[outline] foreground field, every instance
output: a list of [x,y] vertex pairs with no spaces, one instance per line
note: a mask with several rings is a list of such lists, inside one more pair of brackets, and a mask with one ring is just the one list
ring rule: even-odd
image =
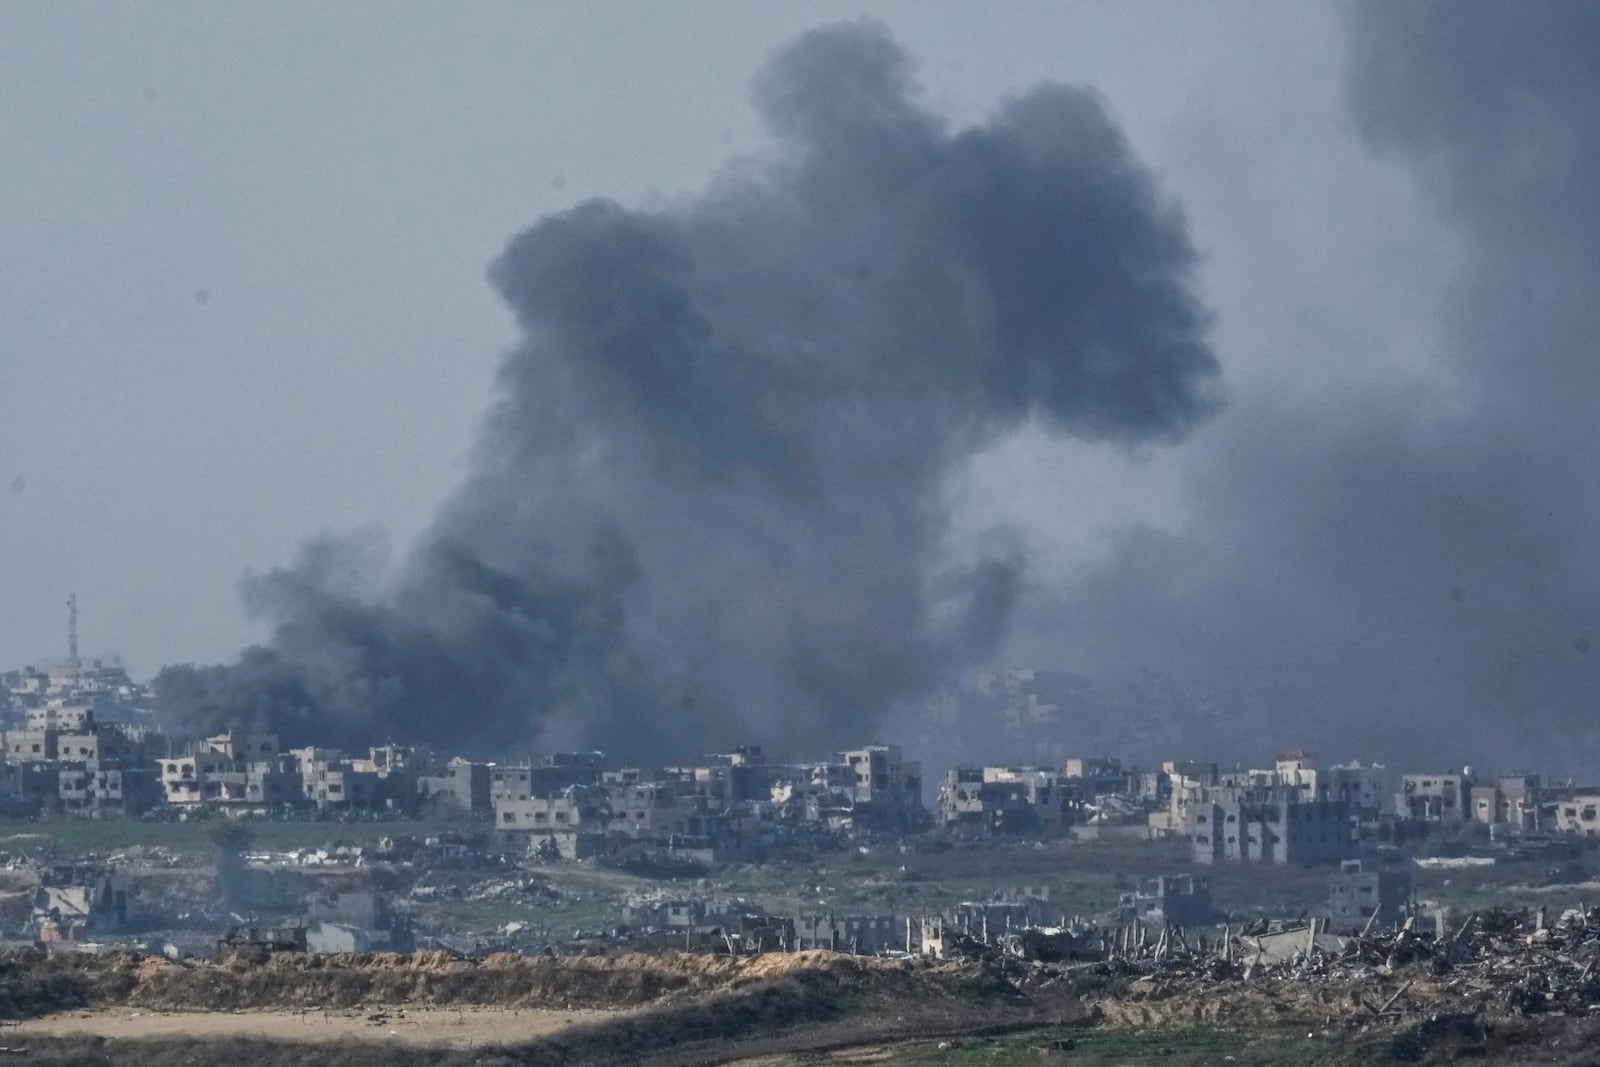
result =
[[325,1043],[356,1039],[366,1043],[466,1049],[520,1044],[579,1025],[601,1023],[620,1013],[600,1010],[559,1010],[467,1007],[451,1009],[411,1008],[407,1009],[210,1012],[161,1012],[118,1010],[55,1014],[7,1026],[1,1043],[15,1045],[44,1038],[97,1039],[119,1041],[154,1038],[227,1039],[243,1038],[273,1041]]
[[818,1063],[886,1067],[1021,1067],[1160,1063],[1166,1067],[1337,1067],[1454,1063],[1466,1057],[1486,1067],[1593,1064],[1600,1026],[1571,995],[1534,1004],[1514,997],[1469,961],[1455,967],[1438,956],[1393,969],[1368,967],[1351,958],[1337,967],[1293,965],[1249,979],[1235,966],[1181,965],[1137,977],[1127,964],[1027,968],[1008,961],[939,963],[802,953],[731,959],[677,953],[557,959],[504,956],[474,963],[424,954],[413,957],[361,956],[179,965],[152,958],[50,958],[32,952],[3,960],[0,1012],[19,1020],[0,1031],[0,1046],[27,1061],[57,1067],[159,1067],[226,1062],[343,1067],[600,1067],[641,1063],[656,1067],[804,1067]]
[[1,1011],[23,1019],[0,1034],[0,1044],[23,1049],[30,1062],[79,1067],[138,1067],[235,1061],[254,1064],[330,1064],[354,1067],[454,1067],[471,1063],[598,1067],[619,1063],[708,1064],[743,1054],[787,1055],[948,1035],[995,1034],[1037,1028],[1063,1016],[1026,1000],[984,967],[858,958],[826,953],[797,953],[738,959],[673,954],[582,959],[494,958],[478,963],[421,957],[281,958],[260,964],[175,966],[156,959],[47,959],[35,953],[13,959],[0,977]]

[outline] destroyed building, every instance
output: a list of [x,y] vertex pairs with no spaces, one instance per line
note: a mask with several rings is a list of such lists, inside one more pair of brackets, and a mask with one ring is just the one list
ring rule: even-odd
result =
[[776,807],[778,816],[787,821],[817,824],[836,830],[848,829],[853,823],[855,772],[848,764],[840,762],[822,762],[787,766],[775,772],[770,788],[770,800]]
[[293,759],[280,751],[277,736],[231,732],[201,739],[181,755],[172,755],[160,760],[161,783],[166,803],[177,807],[195,807],[203,804],[240,807],[285,806],[298,803],[303,791]]
[[1166,834],[1191,834],[1189,807],[1203,799],[1207,790],[1219,783],[1218,765],[1210,762],[1169,760],[1162,763],[1161,770],[1166,779],[1166,808],[1148,815],[1148,823],[1153,831]]
[[1539,775],[1526,773],[1500,774],[1495,780],[1472,784],[1469,791],[1471,817],[1473,821],[1503,831],[1514,833],[1531,833],[1541,829],[1541,810],[1545,799]]
[[494,764],[477,762],[458,756],[450,759],[434,773],[420,775],[417,780],[418,799],[421,804],[447,814],[469,815],[492,813],[492,777],[495,772]]
[[1472,782],[1470,772],[1443,772],[1402,774],[1400,790],[1395,799],[1396,811],[1416,822],[1442,826],[1458,826],[1471,819],[1470,793]]
[[907,931],[904,924],[891,915],[838,915],[830,913],[801,914],[794,921],[794,948],[799,951],[822,950],[864,955],[875,955],[887,952],[906,949]]
[[1223,916],[1213,902],[1208,883],[1186,874],[1160,876],[1146,881],[1128,900],[1131,912],[1123,921],[1138,921],[1153,925],[1202,926],[1218,922]]
[[496,835],[503,843],[530,852],[546,849],[553,853],[549,858],[578,859],[603,853],[610,814],[605,793],[598,785],[570,785],[556,791],[515,798],[501,796],[494,804]]
[[525,800],[537,796],[548,796],[569,787],[598,785],[601,781],[605,762],[603,752],[553,754],[539,763],[495,766],[491,773],[491,802],[496,805],[502,800]]
[[1330,881],[1329,928],[1333,933],[1359,933],[1397,928],[1417,912],[1411,877],[1407,871],[1381,867],[1374,868],[1359,860],[1346,860],[1341,865],[1340,873]]
[[27,711],[26,726],[5,732],[2,743],[6,774],[0,781],[0,798],[8,809],[29,815],[41,810],[57,810],[78,815],[138,815],[160,801],[150,757],[164,742],[149,726],[131,723],[96,721],[96,704],[88,699],[68,703],[65,698],[51,698]]
[[987,943],[992,937],[1002,933],[1038,925],[1046,919],[1047,902],[1034,898],[961,901],[950,909],[946,917],[948,928]]
[[315,893],[309,901],[304,925],[306,950],[313,953],[410,951],[414,946],[414,938],[407,922],[395,910],[388,895],[365,890]]
[[1194,861],[1205,864],[1230,861],[1304,865],[1336,862],[1347,857],[1352,843],[1347,807],[1340,801],[1302,800],[1300,787],[1290,785],[1220,784],[1209,789],[1187,808],[1187,831],[1192,842]]
[[1600,837],[1600,787],[1584,787],[1568,786],[1554,792],[1550,802],[1552,829],[1561,834],[1583,837]]
[[1323,770],[1320,791],[1320,799],[1343,801],[1350,813],[1353,826],[1360,832],[1370,829],[1392,809],[1393,790],[1387,768],[1380,764],[1363,764],[1358,761],[1352,761],[1346,764],[1336,764]]
[[179,808],[210,806],[255,812],[288,809],[343,810],[409,809],[415,804],[418,782],[431,766],[425,751],[405,746],[386,745],[373,747],[366,757],[352,757],[336,749],[312,747],[281,749],[276,735],[230,732],[201,739],[187,746],[187,751],[159,758],[157,766],[164,803]]
[[851,766],[855,779],[850,788],[854,819],[857,825],[896,829],[920,826],[926,815],[922,800],[921,763],[904,759],[899,745],[871,745],[861,749],[838,753],[835,761]]
[[940,828],[956,833],[1053,835],[1059,833],[1071,822],[1076,806],[1076,792],[1054,771],[1033,767],[985,767],[952,767],[941,780],[937,802],[937,818]]
[[77,864],[55,864],[41,872],[40,884],[34,892],[30,919],[35,939],[43,944],[84,942],[91,934],[121,930],[127,925],[129,914],[128,886],[113,869]]
[[1119,759],[1104,757],[1092,758],[1072,757],[1063,762],[1062,784],[1080,804],[1087,805],[1101,797],[1116,796],[1143,806],[1158,807],[1169,802],[1173,778],[1164,767],[1151,770],[1126,765]]
[[133,761],[121,761],[92,759],[77,765],[64,764],[58,774],[58,794],[63,811],[74,814],[120,817],[138,816],[161,803],[163,795],[155,767],[133,765]]

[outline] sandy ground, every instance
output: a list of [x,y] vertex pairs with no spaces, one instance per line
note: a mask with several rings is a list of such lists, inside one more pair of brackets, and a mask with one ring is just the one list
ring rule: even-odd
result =
[[153,1012],[123,1009],[110,1011],[63,1013],[6,1025],[0,1032],[0,1045],[13,1035],[89,1035],[109,1038],[243,1036],[316,1042],[359,1037],[362,1041],[385,1040],[408,1044],[460,1047],[516,1043],[558,1031],[572,1025],[614,1017],[620,1013],[594,1010],[430,1009],[411,1008],[386,1010],[276,1011],[229,1013],[185,1012]]

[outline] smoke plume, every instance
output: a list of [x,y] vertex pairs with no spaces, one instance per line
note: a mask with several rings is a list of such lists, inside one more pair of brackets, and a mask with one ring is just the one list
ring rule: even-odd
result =
[[1458,766],[1467,760],[1574,769],[1600,738],[1600,532],[1600,453],[1595,449],[1600,362],[1600,10],[1593,4],[1383,3],[1358,4],[1351,14],[1350,94],[1359,129],[1370,148],[1407,166],[1466,246],[1461,273],[1443,309],[1419,305],[1417,315],[1444,315],[1443,372],[1426,387],[1402,392],[1359,386],[1299,403],[1272,397],[1234,404],[1197,451],[1186,481],[1194,525],[1179,532],[1129,531],[1112,562],[1026,623],[1096,666],[1147,663],[1175,671],[1226,696],[1228,734],[1217,737],[1217,755],[1270,754],[1270,746],[1306,742],[1329,754]]
[[236,667],[168,669],[159,690],[168,717],[191,728],[242,721],[351,744],[385,735],[484,747],[537,738],[544,744],[594,744],[629,755],[693,752],[748,736],[786,745],[865,737],[876,714],[926,692],[949,672],[991,654],[1006,634],[1025,564],[1017,555],[962,560],[949,546],[940,489],[951,467],[1024,423],[1120,446],[1176,440],[1218,405],[1217,366],[1205,340],[1206,317],[1190,287],[1195,257],[1182,220],[1089,90],[1045,85],[1006,102],[985,125],[954,131],[919,104],[909,62],[881,25],[855,22],[807,33],[771,58],[751,94],[776,146],[763,158],[736,160],[692,203],[645,212],[598,200],[542,220],[512,239],[489,273],[526,337],[503,361],[469,478],[442,507],[430,533],[389,578],[372,543],[316,542],[297,563],[248,583],[249,605],[275,626],[270,648],[250,650]]

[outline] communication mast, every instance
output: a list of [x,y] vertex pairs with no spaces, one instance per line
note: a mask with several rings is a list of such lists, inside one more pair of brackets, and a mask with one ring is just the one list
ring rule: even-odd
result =
[[71,592],[67,600],[69,615],[69,652],[70,666],[76,668],[80,666],[78,635],[78,620],[77,599],[76,592]]

